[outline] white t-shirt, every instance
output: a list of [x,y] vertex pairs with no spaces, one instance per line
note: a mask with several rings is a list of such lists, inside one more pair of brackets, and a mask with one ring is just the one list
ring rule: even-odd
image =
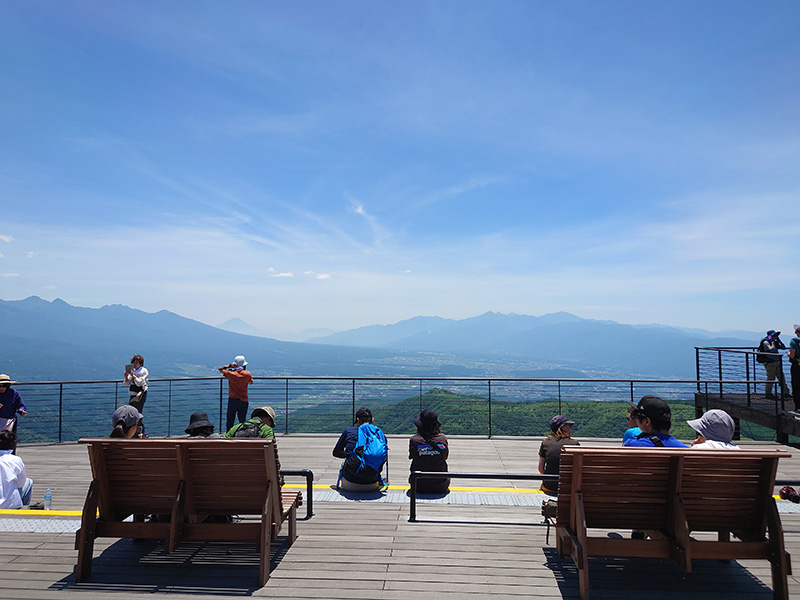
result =
[[12,449],[0,450],[0,509],[15,509],[23,507],[19,489],[23,487],[26,481],[26,471],[23,461],[17,456],[12,454]]
[[702,443],[691,446],[691,448],[696,449],[710,449],[714,450],[719,449],[740,449],[739,446],[731,443],[724,442],[712,440],[707,440]]

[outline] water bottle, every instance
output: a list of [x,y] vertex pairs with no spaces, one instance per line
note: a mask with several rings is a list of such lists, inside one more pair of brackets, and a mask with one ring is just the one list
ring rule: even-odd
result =
[[44,496],[44,509],[47,510],[51,510],[52,502],[52,493],[50,488],[47,488],[45,493]]

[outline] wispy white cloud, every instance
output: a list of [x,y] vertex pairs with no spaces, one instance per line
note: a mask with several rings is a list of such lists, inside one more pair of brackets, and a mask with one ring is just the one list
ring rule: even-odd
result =
[[18,273],[0,273],[0,277],[20,277],[20,274]]
[[271,277],[280,278],[293,278],[294,274],[291,272],[283,272],[279,273],[275,273],[270,275]]
[[0,234],[0,241],[2,241],[6,243],[11,243],[14,239],[13,237],[5,234]]
[[35,258],[39,256],[39,252],[37,251],[29,251],[25,254],[28,259]]
[[320,273],[316,275],[316,278],[320,280],[324,280],[331,279],[331,275],[326,273]]

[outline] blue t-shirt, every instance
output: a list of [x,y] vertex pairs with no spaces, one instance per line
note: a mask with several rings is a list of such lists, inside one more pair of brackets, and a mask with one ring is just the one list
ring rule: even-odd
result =
[[629,440],[634,439],[643,432],[641,430],[639,427],[635,427],[626,430],[623,437],[623,444]]
[[[649,434],[643,434],[642,437],[626,440],[623,445],[627,447],[656,447],[654,443],[649,439]],[[686,448],[689,447],[682,443],[670,434],[653,433],[663,442],[664,447]]]

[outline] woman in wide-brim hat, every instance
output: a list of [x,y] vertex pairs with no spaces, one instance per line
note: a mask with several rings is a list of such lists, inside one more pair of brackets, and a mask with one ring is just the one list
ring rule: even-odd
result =
[[[435,411],[427,409],[422,411],[414,423],[417,428],[417,433],[411,436],[409,443],[409,457],[411,461],[410,471],[448,472],[447,460],[449,453],[448,443],[445,435],[441,433],[441,424]],[[449,492],[450,478],[444,477],[440,478],[417,478],[417,493],[442,494]]]

